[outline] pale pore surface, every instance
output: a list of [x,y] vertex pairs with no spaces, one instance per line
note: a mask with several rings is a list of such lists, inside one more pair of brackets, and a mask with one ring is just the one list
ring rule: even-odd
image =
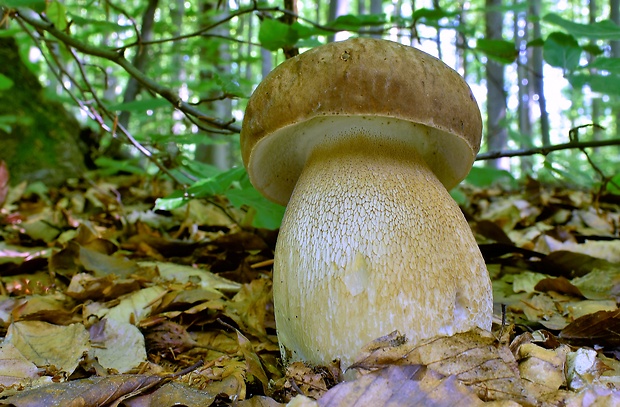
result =
[[443,186],[414,151],[400,146],[386,151],[379,141],[364,141],[361,137],[352,144],[336,146],[313,154],[299,179],[286,211],[277,244],[274,269],[274,301],[279,340],[288,361],[303,360],[315,364],[324,364],[340,357],[344,367],[349,366],[363,345],[396,329],[415,342],[439,334],[448,335],[478,326],[487,330],[491,328],[492,306],[491,285],[482,256],[461,211]]

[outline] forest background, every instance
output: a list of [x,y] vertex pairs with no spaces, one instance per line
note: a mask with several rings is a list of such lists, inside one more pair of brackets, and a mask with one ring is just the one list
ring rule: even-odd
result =
[[[458,355],[457,372],[430,367],[438,392],[451,398],[443,405],[461,405],[464,395],[489,401],[507,399],[526,405],[563,405],[594,390],[598,396],[620,400],[619,326],[620,254],[618,243],[620,175],[620,0],[524,1],[355,0],[260,2],[252,1],[136,0],[0,0],[0,338],[0,397],[39,397],[44,393],[55,400],[30,405],[65,405],[89,392],[93,406],[106,404],[174,379],[146,397],[161,405],[172,405],[202,389],[200,401],[190,405],[226,405],[263,396],[279,406],[301,393],[319,399],[342,378],[335,366],[319,371],[280,363],[271,292],[273,251],[284,208],[267,201],[251,186],[241,161],[239,134],[247,100],[261,79],[280,63],[312,47],[353,36],[384,38],[421,48],[456,69],[470,85],[481,108],[484,124],[483,145],[476,164],[462,187],[452,191],[477,238],[494,285],[496,336],[453,338],[481,351],[482,360],[463,358],[464,351],[449,341],[439,348],[447,360]],[[403,391],[400,382],[387,380],[392,385],[360,386],[352,392]],[[403,369],[436,364],[409,358]],[[581,357],[592,362],[583,374]],[[455,377],[470,389],[453,387]],[[72,394],[64,384],[81,386]],[[47,384],[52,392],[38,391]],[[164,395],[171,403],[157,402]]]
[[[4,0],[0,36],[7,61],[24,61],[23,70],[16,62],[0,66],[0,130],[6,146],[0,157],[8,161],[14,178],[56,183],[94,168],[109,174],[121,171],[169,176],[176,182],[178,193],[157,203],[162,210],[185,204],[187,198],[226,193],[234,205],[252,205],[259,209],[258,226],[276,227],[283,210],[272,206],[254,193],[241,169],[238,135],[247,99],[261,78],[286,58],[323,43],[359,35],[386,38],[419,48],[441,59],[463,75],[472,88],[482,110],[485,123],[483,153],[467,181],[481,186],[500,181],[509,186],[527,174],[545,182],[558,181],[589,188],[601,186],[612,192],[619,190],[618,147],[603,147],[620,144],[617,136],[620,119],[620,52],[619,1],[431,1],[333,0],[329,2],[208,2],[151,0],[146,2]],[[78,121],[70,126],[55,126],[54,135],[63,147],[58,151],[37,131],[48,128],[38,123],[59,115],[54,102]],[[36,82],[32,92],[22,101],[16,93]],[[597,147],[595,160],[590,159],[582,148]],[[59,134],[66,130],[72,143]]]

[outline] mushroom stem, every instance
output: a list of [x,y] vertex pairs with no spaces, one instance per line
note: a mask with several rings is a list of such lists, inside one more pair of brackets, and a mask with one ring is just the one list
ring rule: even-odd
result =
[[492,312],[491,288],[484,261],[469,227],[458,206],[416,150],[406,146],[396,136],[393,143],[358,132],[350,136],[324,137],[334,142],[315,147],[304,168],[287,207],[276,248],[273,280],[275,315],[282,354],[287,362],[302,360],[314,364],[326,364],[339,357],[344,368],[352,364],[361,348],[370,341],[397,329],[413,342],[437,335],[449,335],[476,327],[490,329]]

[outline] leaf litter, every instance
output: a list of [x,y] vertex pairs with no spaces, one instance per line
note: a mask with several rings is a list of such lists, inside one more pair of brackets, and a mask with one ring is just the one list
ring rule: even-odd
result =
[[493,333],[475,330],[448,337],[438,337],[413,345],[396,332],[376,340],[361,349],[357,363],[344,373],[336,361],[329,366],[281,365],[271,298],[271,269],[276,232],[246,227],[248,214],[217,198],[216,204],[198,200],[173,211],[152,210],[154,200],[172,192],[168,183],[131,176],[110,177],[106,180],[71,184],[55,190],[24,184],[8,187],[6,168],[0,166],[0,332],[0,406],[210,406],[236,405],[241,406],[563,406],[620,405],[620,312],[617,305],[620,288],[619,197],[545,187],[530,179],[521,191],[464,187],[463,209],[478,240],[493,281],[495,304]]

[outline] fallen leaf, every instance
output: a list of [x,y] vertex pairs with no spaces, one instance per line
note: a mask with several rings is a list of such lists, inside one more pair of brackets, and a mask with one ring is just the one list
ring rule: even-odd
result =
[[39,321],[25,321],[12,323],[8,329],[4,344],[12,344],[28,359],[40,367],[54,367],[58,370],[70,374],[76,369],[85,352],[90,349],[88,333],[82,324],[74,324],[67,326],[59,326]]
[[368,345],[352,368],[373,369],[390,365],[423,365],[445,377],[454,376],[477,393],[484,401],[509,399],[528,404],[535,404],[524,391],[519,374],[517,363],[511,351],[507,346],[499,344],[491,333],[478,329],[446,337],[436,337],[415,345],[408,342],[402,343],[398,336],[390,335],[378,340],[379,345],[392,342],[396,345],[384,347],[373,343]]
[[419,406],[428,407],[467,406],[476,407],[485,405],[482,401],[453,376],[443,377],[421,366],[411,365],[403,365],[399,366],[392,366],[364,375],[353,381],[338,384],[316,402],[321,407],[347,407],[362,406],[385,407],[391,406],[398,407],[403,406],[414,407]]
[[[139,329],[133,325],[128,323],[105,318],[89,328],[91,341],[93,345],[90,351],[93,357],[97,359],[101,366],[119,373],[125,373],[137,367],[146,360],[145,340]],[[97,331],[97,336],[92,334]]]
[[596,345],[612,348],[620,346],[620,309],[613,311],[601,311],[583,316],[577,319],[564,328],[558,336],[571,344],[578,346],[588,346],[592,347]]
[[114,402],[139,393],[161,383],[163,378],[151,375],[114,375],[105,377],[96,377],[46,385],[26,390],[2,400],[2,405],[9,405],[19,407],[65,406],[77,407],[82,406],[87,407],[115,405]]

